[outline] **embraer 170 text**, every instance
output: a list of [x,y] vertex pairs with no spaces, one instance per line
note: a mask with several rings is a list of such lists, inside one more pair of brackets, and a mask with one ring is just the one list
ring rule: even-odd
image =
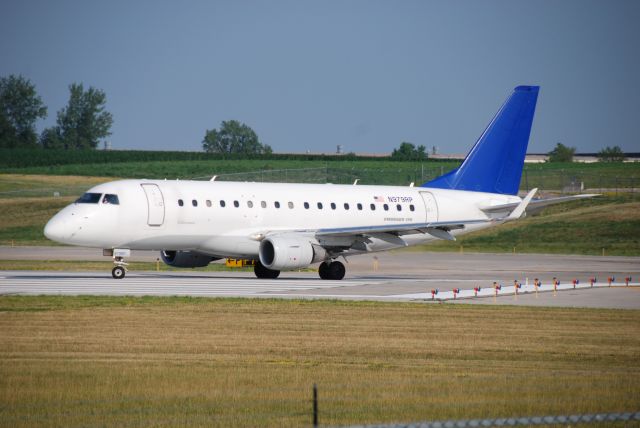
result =
[[454,240],[455,236],[520,218],[526,211],[575,198],[571,197],[533,200],[535,188],[522,199],[517,196],[539,89],[535,86],[518,86],[512,93],[473,147],[459,168],[418,187],[197,181],[123,180],[98,185],[55,215],[46,226],[44,232],[49,239],[67,244],[101,248],[114,259],[113,278],[124,278],[126,270],[125,257],[130,256],[130,250],[160,250],[163,262],[178,267],[202,267],[217,259],[228,257],[256,260],[255,273],[258,278],[277,278],[281,270],[300,269],[319,262],[319,276],[323,279],[343,279],[345,266],[337,258],[419,244],[438,239]]

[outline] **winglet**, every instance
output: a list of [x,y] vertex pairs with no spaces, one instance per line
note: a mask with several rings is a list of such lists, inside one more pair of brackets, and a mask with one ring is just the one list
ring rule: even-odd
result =
[[515,208],[505,220],[514,220],[518,219],[522,216],[526,209],[528,205],[537,191],[539,189],[535,188],[530,191],[517,207]]

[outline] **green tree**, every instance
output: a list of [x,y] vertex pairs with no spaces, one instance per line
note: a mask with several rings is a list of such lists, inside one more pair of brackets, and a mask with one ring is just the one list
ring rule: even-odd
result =
[[69,86],[70,96],[67,106],[57,112],[57,126],[43,131],[40,138],[40,143],[45,147],[51,148],[82,149],[96,148],[101,139],[111,135],[110,129],[113,122],[112,114],[105,110],[106,96],[103,91],[90,87],[85,91],[82,84],[73,83]]
[[221,121],[220,130],[214,129],[206,131],[205,136],[202,142],[204,151],[211,153],[230,153],[253,154],[268,154],[272,153],[272,148],[268,145],[260,143],[257,134],[248,126],[235,120]]
[[575,153],[576,149],[575,147],[568,147],[558,142],[556,146],[552,151],[548,153],[549,158],[548,159],[549,162],[573,162],[573,157]]
[[391,157],[392,159],[401,160],[423,160],[427,159],[426,149],[422,144],[416,148],[413,144],[406,142],[402,142],[398,148],[393,150]]
[[625,158],[624,151],[618,146],[611,147],[607,146],[607,147],[601,150],[598,154],[599,161],[604,162],[623,162]]
[[35,87],[31,82],[20,75],[12,75],[0,78],[0,147],[11,148],[37,146],[37,134],[35,130],[35,123],[38,118],[45,118],[47,114],[47,109],[36,92]]
[[49,149],[53,149],[66,148],[60,134],[60,127],[53,127],[47,128],[41,133],[39,141],[40,145],[44,148]]

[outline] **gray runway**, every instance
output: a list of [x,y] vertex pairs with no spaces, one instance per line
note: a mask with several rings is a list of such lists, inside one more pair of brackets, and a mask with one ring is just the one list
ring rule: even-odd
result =
[[[337,299],[429,302],[429,299],[416,299],[414,295],[427,293],[436,288],[443,291],[459,288],[490,287],[495,281],[505,286],[512,285],[515,279],[523,283],[532,283],[535,277],[547,284],[556,276],[564,285],[577,278],[583,284],[595,276],[601,285],[611,275],[619,282],[629,275],[636,281],[640,275],[640,257],[602,257],[551,255],[431,253],[410,251],[398,251],[352,257],[347,260],[347,277],[341,281],[321,281],[314,272],[283,272],[278,280],[260,280],[247,272],[198,272],[188,269],[183,272],[130,272],[124,280],[113,280],[108,272],[88,272],[0,271],[0,294],[122,295],[193,296],[221,297],[290,298]],[[451,303],[496,304],[640,309],[640,289],[636,287],[561,291],[557,293],[539,293],[537,297],[532,295],[508,296],[459,300]],[[64,247],[0,247],[0,258],[6,260],[38,259],[43,260],[109,260],[101,255],[101,250]],[[153,252],[134,252],[130,260],[155,261],[159,253]]]

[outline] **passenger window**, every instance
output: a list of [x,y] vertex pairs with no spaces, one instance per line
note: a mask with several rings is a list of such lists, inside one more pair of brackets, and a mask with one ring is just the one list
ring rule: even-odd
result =
[[180,199],[178,200],[178,204],[181,208],[184,204],[184,203],[182,199]]
[[349,210],[350,208],[348,203],[344,203],[344,208],[345,210]]
[[384,204],[383,207],[385,211],[388,211],[389,207],[388,204]]
[[409,207],[411,212],[415,211],[415,208],[413,204],[412,203]]
[[210,200],[206,200],[206,205],[207,207],[211,207],[212,205],[211,201]]
[[305,209],[309,209],[309,204],[308,202],[304,202],[304,207]]
[[224,200],[220,200],[220,205],[221,207],[225,207],[226,204]]
[[253,208],[253,202],[251,201],[247,201],[247,204],[248,208]]
[[371,203],[373,204],[370,204],[370,209],[373,211],[377,210],[376,209],[376,208],[375,204]]
[[197,200],[193,199],[195,200],[192,200],[192,205],[195,207],[199,206],[198,205],[198,204]]
[[323,204],[320,202],[318,202],[317,205],[318,209],[322,209],[323,208]]
[[105,194],[102,201],[104,204],[119,205],[119,200],[117,195],[113,194]]
[[266,202],[265,201],[261,201],[261,206],[262,208],[266,208],[267,206]]
[[402,211],[402,207],[399,203],[397,206],[397,211]]
[[235,199],[233,203],[236,208],[240,207],[239,206],[239,202],[236,200]]
[[330,205],[331,205],[331,209],[335,210],[336,208],[336,204],[332,202]]
[[288,206],[291,210],[292,208],[293,210],[294,206],[293,202],[288,202]]
[[278,201],[274,202],[274,204],[275,208],[279,209],[280,207],[280,203]]
[[77,203],[92,203],[97,204],[100,200],[101,194],[99,193],[85,193],[79,198],[74,202]]
[[364,209],[363,208],[362,204],[360,203],[357,204],[357,209],[360,210]]

